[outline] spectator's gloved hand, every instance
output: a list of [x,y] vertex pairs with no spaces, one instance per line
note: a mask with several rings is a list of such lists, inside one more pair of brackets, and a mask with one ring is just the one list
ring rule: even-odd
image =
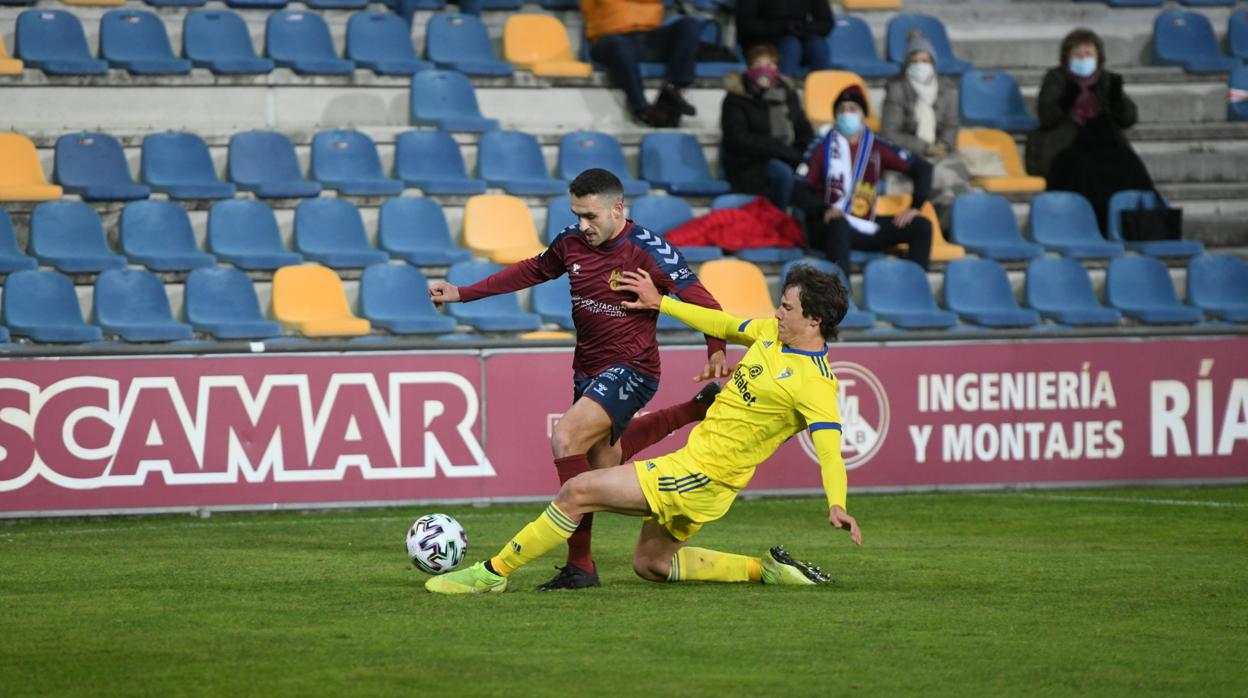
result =
[[1058,105],[1062,112],[1067,113],[1071,111],[1076,100],[1079,94],[1079,89],[1076,84],[1068,80],[1063,91],[1058,100]]
[[1111,74],[1109,77],[1109,96],[1111,103],[1120,103],[1124,96],[1124,86],[1122,76],[1117,74]]

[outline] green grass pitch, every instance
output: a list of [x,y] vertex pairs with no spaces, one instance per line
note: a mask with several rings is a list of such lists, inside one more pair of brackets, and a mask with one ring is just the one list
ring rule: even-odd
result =
[[[0,524],[0,695],[293,695],[695,696],[980,695],[1244,695],[1248,690],[1248,487],[851,496],[851,509],[864,528],[864,547],[854,549],[844,532],[831,531],[821,499],[747,499],[694,539],[700,546],[757,554],[778,542],[834,572],[835,586],[778,589],[759,585],[655,585],[634,577],[628,563],[638,524],[635,519],[599,514],[595,529],[596,557],[605,581],[601,590],[534,593],[562,557],[554,554],[515,574],[512,593],[479,597],[436,597],[423,591],[425,576],[407,564],[402,543],[407,526],[428,507],[368,511],[216,515],[206,520],[183,517]],[[443,508],[466,525],[472,560],[491,554],[542,507],[531,505]]]

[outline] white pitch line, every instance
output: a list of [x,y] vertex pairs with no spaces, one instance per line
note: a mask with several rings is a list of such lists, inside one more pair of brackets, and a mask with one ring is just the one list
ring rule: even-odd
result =
[[1248,504],[1244,503],[1224,502],[1200,500],[1152,499],[1122,497],[1065,495],[1030,493],[1017,493],[1013,496],[1058,501],[1083,501],[1109,503],[1144,504],[1167,506],[1181,506],[1215,508],[1248,508]]

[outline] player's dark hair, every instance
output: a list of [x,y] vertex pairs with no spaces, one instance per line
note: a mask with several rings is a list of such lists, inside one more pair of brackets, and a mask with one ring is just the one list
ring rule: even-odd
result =
[[580,173],[569,185],[569,193],[574,197],[581,197],[593,195],[604,196],[610,198],[622,198],[624,193],[622,184],[618,177],[609,171],[601,168],[591,168]]
[[837,327],[848,311],[848,290],[837,274],[826,273],[806,264],[793,265],[783,281],[782,293],[795,286],[800,288],[800,300],[804,317],[820,321],[820,331],[825,341],[834,341],[837,337]]

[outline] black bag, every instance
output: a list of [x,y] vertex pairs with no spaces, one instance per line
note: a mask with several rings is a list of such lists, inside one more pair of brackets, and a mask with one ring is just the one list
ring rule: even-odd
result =
[[1156,207],[1144,208],[1144,196],[1139,197],[1135,210],[1126,209],[1120,212],[1121,229],[1124,240],[1131,242],[1146,242],[1182,239],[1182,209],[1167,207],[1159,193],[1153,192]]

